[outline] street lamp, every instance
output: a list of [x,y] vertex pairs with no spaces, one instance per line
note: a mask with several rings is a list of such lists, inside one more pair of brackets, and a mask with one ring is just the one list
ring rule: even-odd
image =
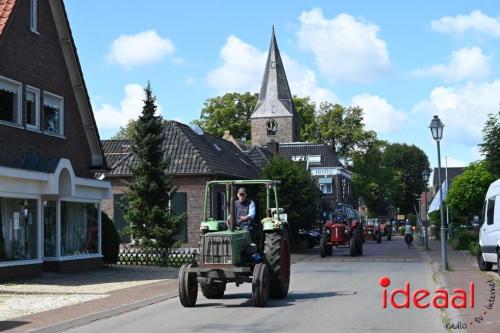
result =
[[442,263],[442,267],[444,271],[448,270],[447,249],[446,245],[447,239],[447,223],[444,218],[443,201],[443,196],[441,176],[441,164],[440,141],[442,138],[444,125],[441,121],[437,115],[434,115],[429,127],[431,131],[433,137],[437,144],[438,162],[438,181],[440,188],[439,192],[440,194],[440,209],[441,231],[441,245]]
[[425,216],[424,227],[424,234],[425,246],[426,250],[429,250],[428,237],[428,199],[427,195],[428,191],[428,183],[430,176],[430,170],[427,169],[422,172],[422,176],[424,181],[425,188],[424,186],[424,212]]

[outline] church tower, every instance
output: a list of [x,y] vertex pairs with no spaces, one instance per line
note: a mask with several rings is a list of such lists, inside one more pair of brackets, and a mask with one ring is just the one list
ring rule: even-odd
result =
[[271,41],[264,74],[257,104],[251,117],[251,135],[252,145],[263,145],[273,141],[280,143],[293,142],[298,141],[299,131],[299,126],[298,117],[289,87],[284,68],[277,44],[273,26]]

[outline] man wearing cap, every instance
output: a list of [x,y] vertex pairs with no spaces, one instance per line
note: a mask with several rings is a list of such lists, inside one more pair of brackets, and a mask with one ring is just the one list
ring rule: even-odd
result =
[[256,211],[255,210],[255,205],[252,200],[248,199],[246,189],[242,187],[243,188],[239,188],[237,193],[238,199],[235,203],[235,208],[236,224],[240,229],[245,230],[250,230],[253,239],[254,225],[254,220]]

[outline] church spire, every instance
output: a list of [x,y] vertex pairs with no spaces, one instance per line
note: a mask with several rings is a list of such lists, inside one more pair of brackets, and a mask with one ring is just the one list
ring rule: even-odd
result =
[[272,34],[270,46],[260,91],[259,98],[251,118],[275,117],[292,116],[296,116],[295,108],[281,57],[276,40],[274,26],[273,24],[272,29]]

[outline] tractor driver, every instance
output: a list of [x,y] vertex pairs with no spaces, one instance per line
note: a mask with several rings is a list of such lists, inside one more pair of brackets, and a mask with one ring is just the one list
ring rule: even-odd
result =
[[238,189],[237,194],[238,200],[236,200],[235,205],[236,225],[242,230],[248,230],[252,235],[252,239],[254,239],[254,221],[256,212],[255,207],[255,203],[247,197],[247,193],[245,188],[242,187]]

